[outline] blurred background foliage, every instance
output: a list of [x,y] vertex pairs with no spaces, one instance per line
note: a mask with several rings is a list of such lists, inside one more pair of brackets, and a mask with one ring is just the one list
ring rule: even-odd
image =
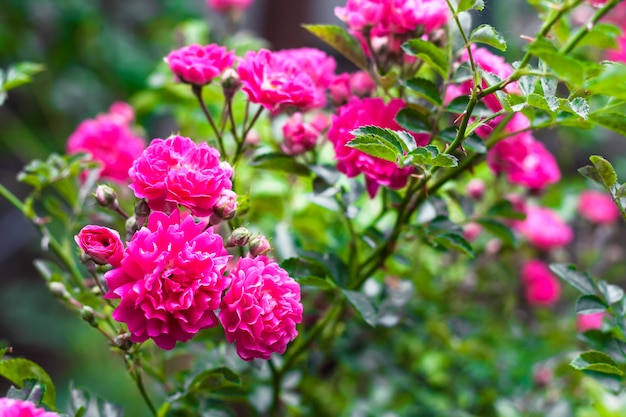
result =
[[[309,397],[299,399],[314,415],[387,416],[391,408],[402,415],[431,416],[465,416],[463,410],[472,410],[472,415],[518,417],[511,404],[512,398],[528,407],[526,416],[626,416],[624,399],[609,395],[566,365],[570,358],[554,355],[577,349],[572,290],[566,287],[562,303],[551,309],[530,309],[522,300],[518,277],[484,257],[473,274],[449,257],[417,242],[403,251],[403,257],[392,264],[388,279],[365,286],[370,296],[388,304],[390,325],[367,329],[357,317],[349,317],[333,332],[345,332],[338,344],[326,347],[343,360],[329,363],[320,355],[327,383],[319,384],[324,375],[300,375]],[[22,61],[40,62],[47,67],[30,85],[11,92],[8,101],[0,109],[0,181],[21,194],[14,175],[27,161],[64,150],[66,139],[80,121],[102,112],[115,100],[131,101],[146,138],[163,137],[180,128],[191,137],[207,137],[202,115],[190,95],[162,80],[169,75],[161,63],[162,57],[188,39],[206,40],[204,23],[209,22],[218,34],[223,29],[201,0],[0,0],[0,68]],[[54,377],[62,399],[69,380],[125,407],[127,416],[147,415],[121,363],[84,322],[68,315],[48,292],[31,263],[40,253],[36,231],[4,202],[0,200],[0,344],[11,344],[16,354],[37,361]],[[565,176],[561,186],[551,188],[543,198],[571,221],[576,217],[574,194],[588,185],[575,171],[594,153],[611,155],[620,177],[626,178],[626,163],[615,155],[624,147],[605,131],[576,132],[575,136],[566,131],[544,132],[543,137],[556,153]],[[340,0],[260,0],[246,17],[246,26],[260,33],[275,47],[321,46],[298,25],[302,22],[337,23],[331,12]],[[308,239],[297,244],[311,250],[323,248],[329,243],[324,231],[332,221],[324,208],[284,200],[288,190],[268,174],[254,193],[256,212],[271,213],[263,221],[276,220],[292,209],[308,221],[300,227]],[[480,19],[490,21],[510,42],[509,56],[517,57],[522,45],[514,40],[521,33],[533,33],[538,24],[531,8],[523,0],[489,1]],[[618,260],[625,254],[616,233],[611,244],[586,249],[586,258],[569,260],[616,283],[625,277],[626,266],[622,263],[597,264],[602,254]],[[412,264],[411,251],[432,251],[431,264]],[[502,254],[514,266],[529,256],[511,249]],[[393,358],[380,355],[380,346],[393,353]],[[364,368],[374,377],[367,380],[361,378]],[[581,233],[590,232],[583,223],[576,225]],[[420,278],[411,280],[400,279],[404,274]],[[306,312],[314,321],[317,311]],[[199,129],[191,130],[200,120]]]

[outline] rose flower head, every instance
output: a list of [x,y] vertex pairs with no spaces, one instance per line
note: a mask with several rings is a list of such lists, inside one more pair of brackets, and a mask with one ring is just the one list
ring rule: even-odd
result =
[[42,408],[38,408],[33,402],[9,398],[0,398],[0,416],[5,417],[59,417],[58,413],[49,412]]
[[233,169],[225,162],[220,162],[220,152],[204,143],[197,145],[188,137],[173,136],[165,140],[161,139],[154,139],[139,158],[135,161],[129,172],[132,182],[130,187],[138,198],[143,198],[147,199],[151,208],[155,210],[161,210],[169,203],[178,204],[187,208],[196,216],[205,217],[212,214],[212,209],[224,189],[232,189],[231,177]]
[[241,258],[231,271],[232,285],[223,298],[220,307],[219,319],[223,326],[229,343],[235,342],[238,355],[247,362],[255,358],[269,359],[273,353],[284,353],[287,346],[298,334],[296,325],[302,321],[303,307],[300,301],[300,285],[272,260],[264,256],[253,258]]
[[583,333],[590,330],[601,330],[604,317],[606,316],[605,312],[597,312],[599,313],[583,314],[578,314],[576,322],[578,332]]
[[75,131],[70,135],[66,146],[68,154],[72,154],[84,152],[90,155],[91,160],[101,165],[100,178],[122,183],[127,182],[129,178],[128,171],[134,161],[145,148],[145,141],[133,133],[129,125],[135,116],[131,107],[125,103],[117,102],[111,106],[109,113],[101,114],[94,119],[88,119],[79,124]]
[[[396,115],[405,105],[403,101],[399,99],[391,100],[388,104],[379,98],[372,98],[360,99],[354,98],[338,109],[338,114],[333,116],[331,128],[328,133],[328,138],[334,147],[338,169],[350,178],[364,173],[368,194],[373,197],[381,185],[394,189],[399,189],[405,186],[412,169],[408,168],[400,168],[393,162],[371,156],[359,150],[346,146],[354,137],[351,132],[363,126],[372,125],[395,130],[404,130],[395,120]],[[428,142],[429,134],[414,134],[417,146],[425,146]]]
[[110,264],[115,267],[119,267],[123,256],[124,248],[118,232],[109,228],[95,225],[87,225],[81,229],[79,233],[74,238],[76,243],[84,253],[90,257],[96,264],[103,265]]
[[177,79],[183,82],[200,86],[208,84],[214,79],[222,74],[225,70],[233,65],[235,58],[234,52],[228,51],[225,47],[214,44],[202,46],[197,44],[193,44],[170,52],[164,59]]
[[105,297],[111,299],[121,299],[112,316],[116,320],[127,324],[133,342],[139,343],[151,338],[162,349],[172,349],[178,341],[187,342],[200,330],[216,326],[218,321],[214,311],[218,309],[222,292],[229,286],[230,278],[224,276],[224,270],[230,258],[226,251],[221,237],[210,228],[204,230],[204,223],[195,223],[193,217],[189,215],[181,219],[178,210],[170,215],[156,211],[150,214],[147,226],[136,232],[126,248],[121,266],[106,273],[105,277],[109,290]]
[[522,282],[524,286],[526,298],[529,304],[535,306],[546,305],[551,305],[557,302],[560,296],[561,291],[561,287],[560,283],[550,270],[547,264],[537,259],[526,262],[523,266],[522,271]]
[[610,224],[615,222],[620,218],[620,214],[619,210],[613,201],[610,195],[604,192],[592,190],[587,190],[580,194],[578,206],[578,211],[581,216],[594,223],[601,224]]
[[321,134],[319,130],[314,127],[313,124],[303,121],[303,114],[298,112],[293,114],[285,123],[282,128],[284,138],[284,142],[281,146],[282,150],[287,154],[292,155],[296,155],[304,153],[314,148],[317,141],[320,137]]
[[526,217],[523,221],[515,222],[513,227],[520,233],[527,238],[530,243],[540,249],[547,250],[559,248],[566,246],[573,238],[573,229],[563,221],[555,211],[544,207],[526,206]]
[[254,0],[207,0],[207,5],[214,10],[221,12],[227,12],[233,10],[242,11],[250,7]]
[[286,108],[293,107],[302,110],[306,110],[318,105],[320,100],[318,87],[316,81],[291,57],[264,49],[257,52],[251,51],[247,53],[239,64],[237,69],[242,83],[242,89],[252,103],[260,104],[273,113],[277,113]]

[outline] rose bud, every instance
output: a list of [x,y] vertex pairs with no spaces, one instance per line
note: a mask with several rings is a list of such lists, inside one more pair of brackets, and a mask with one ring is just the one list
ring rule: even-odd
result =
[[215,205],[214,205],[212,209],[215,216],[222,220],[229,220],[236,216],[237,210],[237,194],[231,190],[225,188],[220,194]]
[[110,187],[106,185],[98,185],[94,194],[93,194],[98,204],[103,207],[108,208],[116,209],[118,206],[117,199],[117,195],[115,191]]
[[486,190],[486,186],[483,180],[475,178],[467,182],[466,191],[467,195],[474,200],[479,201],[483,198]]
[[76,243],[81,249],[86,254],[96,263],[101,265],[110,264],[115,267],[120,266],[124,251],[123,244],[117,231],[105,227],[94,225],[88,225],[83,228],[74,239]]
[[233,230],[230,238],[227,242],[226,247],[242,247],[248,244],[249,239],[251,235],[247,228],[242,227]]
[[223,72],[221,79],[221,83],[224,96],[227,101],[231,100],[236,92],[240,89],[242,84],[239,76],[237,72],[232,68],[228,68]]
[[254,257],[261,256],[267,254],[271,249],[270,243],[265,236],[255,236],[249,243],[249,251],[251,256]]

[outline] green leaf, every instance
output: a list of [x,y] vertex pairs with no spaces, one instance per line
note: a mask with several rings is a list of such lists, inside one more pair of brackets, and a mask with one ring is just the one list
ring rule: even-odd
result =
[[409,152],[417,147],[415,140],[408,132],[400,131],[395,131],[387,128],[383,128],[376,126],[363,126],[350,132],[357,138],[362,137],[374,137],[378,140],[385,142],[391,145],[400,152]]
[[18,389],[12,385],[7,394],[7,398],[15,399],[32,402],[37,405],[40,405],[46,389],[45,385],[41,384],[38,380],[32,379],[25,379],[22,389]]
[[609,305],[619,302],[623,299],[624,295],[624,290],[618,286],[610,284],[603,280],[598,282],[598,288],[600,292],[603,296]]
[[281,268],[288,272],[290,276],[296,279],[300,279],[312,277],[318,277],[323,279],[329,276],[329,272],[326,265],[314,259],[300,256],[300,257],[289,258],[280,263]]
[[306,277],[300,277],[298,278],[294,277],[295,281],[296,281],[301,285],[315,287],[319,288],[323,290],[331,290],[337,287],[333,283],[326,279],[313,276]]
[[594,94],[606,95],[606,96],[618,98],[624,100],[626,99],[626,65],[622,63],[607,62],[602,65],[600,73],[588,79],[583,87],[586,92]]
[[432,43],[419,39],[412,39],[402,45],[402,49],[409,55],[418,57],[436,70],[444,79],[448,79],[448,71],[449,65],[447,56],[442,49]]
[[482,11],[484,8],[484,0],[460,0],[456,12],[458,13],[469,10],[477,10]]
[[442,100],[439,88],[436,84],[429,80],[422,78],[417,77],[405,81],[404,84],[407,88],[414,92],[419,96],[427,100],[433,104],[437,106],[442,106]]
[[608,306],[598,297],[594,295],[583,295],[577,300],[576,307],[576,314],[590,314],[607,311],[606,310]]
[[369,136],[361,136],[354,139],[347,143],[346,146],[356,149],[374,157],[389,161],[396,163],[399,161],[402,155],[401,151],[389,143],[371,135]]
[[589,115],[590,109],[587,99],[581,97],[577,97],[572,100],[568,102],[571,110],[582,118],[587,119]]
[[529,45],[528,49],[531,54],[536,56],[542,60],[549,68],[565,82],[575,87],[581,87],[585,78],[585,69],[579,61],[566,55],[560,54],[552,44],[544,39],[540,38]]
[[[508,99],[508,95],[502,90],[499,90],[494,93],[496,97],[502,106],[503,110],[507,112],[514,112]],[[486,71],[482,71],[481,74],[488,86],[492,86],[498,84],[503,80],[498,76],[490,72]]]
[[606,188],[608,189],[612,186],[617,183],[617,175],[612,165],[605,159],[600,156],[593,155],[589,158],[592,163]]
[[205,370],[194,376],[191,380],[186,383],[187,391],[199,394],[206,393],[225,388],[238,387],[242,385],[241,378],[236,372],[225,366],[221,366],[216,368]]
[[537,76],[528,75],[524,76],[519,79],[518,84],[521,90],[524,97],[528,97],[530,94],[534,92],[535,86],[537,80]]
[[465,254],[471,258],[474,258],[475,256],[473,249],[470,244],[462,235],[454,233],[443,233],[435,237],[433,241],[437,244],[449,249],[455,250]]
[[593,46],[604,49],[618,49],[617,38],[620,36],[621,32],[620,28],[614,25],[600,22],[601,23],[595,23],[579,43],[578,46]]
[[[74,388],[73,383],[70,383],[70,398],[68,408],[71,413],[76,417],[79,417],[85,415],[89,417],[123,417],[123,411],[122,407],[91,395],[88,391]],[[86,414],[88,409],[90,414]]]
[[495,202],[492,206],[488,209],[486,214],[489,216],[502,217],[510,219],[524,220],[526,216],[524,212],[517,211],[510,200],[504,199]]
[[405,107],[398,112],[396,116],[396,120],[399,125],[408,130],[415,133],[427,133],[431,131],[431,127],[430,122],[427,116],[414,109],[415,108]]
[[563,264],[558,264],[550,264],[550,270],[562,279],[577,289],[585,295],[595,295],[595,286],[591,278],[587,274],[579,273],[573,265]]
[[368,325],[375,327],[377,322],[377,313],[376,309],[370,300],[362,293],[354,291],[347,290],[343,289],[342,292]]
[[597,169],[593,166],[589,165],[585,166],[578,169],[578,172],[585,177],[590,179],[600,185],[604,185],[602,179],[599,174]]
[[339,52],[358,67],[364,71],[368,71],[368,67],[367,60],[360,45],[353,36],[350,35],[346,29],[333,25],[328,25],[318,24],[316,25],[303,25],[303,27]]
[[249,164],[255,168],[262,169],[280,171],[301,176],[310,176],[310,171],[307,166],[295,161],[292,156],[276,153],[263,153],[253,157]]
[[436,146],[432,145],[429,145],[424,147],[418,147],[406,155],[405,159],[406,163],[410,162],[415,165],[426,165],[446,167],[453,167],[458,165],[458,159],[452,155],[446,154],[441,154]]
[[45,393],[42,402],[50,408],[54,408],[56,400],[56,392],[55,387],[49,375],[43,369],[33,362],[29,360],[21,358],[15,358],[0,361],[0,375],[19,387],[24,387],[24,380],[31,379],[40,381],[45,387]]
[[621,376],[624,376],[623,372],[609,355],[598,351],[588,351],[581,354],[570,363],[570,366],[578,370],[584,370],[593,371]]
[[0,91],[7,91],[28,83],[32,81],[32,76],[44,70],[44,66],[40,64],[29,62],[22,62],[8,69],[4,78],[4,82],[0,84]]
[[518,247],[518,241],[515,235],[511,229],[502,223],[496,220],[492,219],[486,219],[478,219],[477,222],[487,231],[499,239],[504,243],[514,247]]
[[495,48],[501,51],[506,51],[507,47],[506,41],[504,39],[492,26],[486,24],[482,24],[473,30],[470,35],[469,42],[472,43],[479,43],[486,44]]
[[606,112],[595,112],[590,114],[588,120],[592,123],[626,136],[626,115],[620,113]]

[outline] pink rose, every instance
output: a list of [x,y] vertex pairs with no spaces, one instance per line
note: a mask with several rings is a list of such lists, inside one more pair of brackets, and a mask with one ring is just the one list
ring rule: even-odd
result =
[[[395,163],[371,156],[345,145],[353,139],[352,131],[362,126],[371,125],[398,130],[404,130],[395,120],[396,115],[405,105],[401,99],[395,99],[386,104],[381,98],[374,98],[358,99],[354,98],[349,102],[338,109],[338,114],[333,116],[331,128],[328,133],[328,139],[333,144],[336,156],[338,169],[350,178],[364,173],[368,193],[373,198],[381,184],[393,189],[399,189],[404,187],[411,172],[412,168],[399,168]],[[418,147],[428,144],[429,134],[414,134]]]
[[0,398],[0,416],[5,417],[58,417],[59,415],[53,412],[49,412],[42,408],[39,408],[32,402],[8,398]]
[[573,238],[573,230],[552,210],[544,207],[526,206],[526,216],[525,220],[513,223],[515,229],[528,239],[530,243],[540,249],[547,250],[560,248],[570,243]]
[[288,276],[287,272],[281,268],[273,261],[264,256],[253,258],[240,258],[237,264],[231,271],[232,285],[223,298],[220,307],[219,319],[223,326],[229,343],[236,342],[237,353],[243,360],[248,361],[257,358],[268,360],[273,353],[284,353],[287,346],[298,334],[296,325],[302,321],[303,307],[300,301],[300,285]]
[[609,50],[607,51],[606,56],[607,59],[618,62],[626,63],[626,35],[623,35],[617,38],[618,45],[617,49]]
[[233,218],[236,214],[238,205],[237,204],[237,194],[233,191],[229,189],[224,189],[220,194],[215,204],[212,209],[215,216],[220,220],[229,220]]
[[557,302],[560,296],[561,290],[560,282],[551,272],[548,265],[538,260],[530,260],[523,265],[522,272],[522,282],[524,286],[526,298],[529,304],[534,306],[545,305],[543,306],[551,305]]
[[178,136],[173,136],[165,140],[161,139],[154,139],[143,153],[133,164],[129,172],[132,182],[130,187],[138,198],[143,198],[147,199],[151,208],[157,210],[162,210],[169,203],[178,204],[187,208],[195,215],[199,217],[206,217],[213,213],[212,209],[223,190],[232,188],[231,178],[232,168],[225,162],[219,162],[220,155],[218,151],[204,143],[196,145],[190,138]]
[[287,154],[292,155],[296,155],[304,153],[314,148],[317,141],[321,134],[312,124],[303,121],[302,113],[294,113],[285,123],[282,128],[284,138],[284,142],[281,146],[282,150]]
[[251,6],[253,0],[206,0],[209,7],[219,12],[227,12],[231,10],[237,10],[242,11],[246,9]]
[[350,82],[351,78],[349,73],[342,73],[333,78],[329,86],[329,90],[331,98],[335,105],[342,105],[346,103],[351,96],[351,87]]
[[72,154],[84,152],[90,155],[92,160],[100,164],[102,168],[100,178],[122,183],[128,182],[128,171],[134,161],[141,153],[145,147],[145,141],[134,134],[130,128],[129,124],[135,116],[131,107],[125,103],[117,102],[112,105],[109,113],[99,115],[94,119],[84,120],[69,137],[66,148],[68,153]]
[[610,224],[616,222],[620,217],[620,211],[612,200],[611,196],[604,192],[591,190],[588,190],[581,193],[579,197],[578,210],[579,214],[591,222],[601,224]]
[[385,4],[386,0],[347,0],[345,7],[336,7],[334,10],[335,15],[341,20],[345,22],[352,31],[361,31],[366,28],[370,28],[375,27],[382,23],[388,11],[388,6]]
[[115,267],[119,267],[123,256],[124,248],[118,232],[109,228],[95,225],[87,225],[81,229],[79,233],[74,238],[76,243],[84,253],[90,257],[94,262],[100,265],[110,264]]
[[390,0],[387,17],[386,27],[383,32],[387,31],[394,34],[401,34],[415,31],[419,27],[423,28],[425,33],[429,33],[438,28],[446,24],[448,20],[449,9],[445,0]]
[[358,71],[350,74],[350,89],[352,94],[358,97],[362,98],[367,97],[372,95],[376,88],[376,84],[369,74],[364,71]]
[[577,314],[577,328],[578,332],[583,333],[590,330],[600,330],[602,327],[602,325],[605,314],[604,312],[597,312],[599,313],[585,314]]
[[233,65],[235,57],[234,52],[228,51],[225,47],[214,44],[202,46],[197,44],[193,44],[170,52],[165,59],[166,62],[178,80],[187,83],[202,86],[208,84],[215,78],[222,74],[225,70]]
[[288,49],[275,52],[274,54],[282,59],[291,60],[303,71],[309,75],[316,87],[316,96],[313,107],[318,108],[324,107],[326,103],[326,91],[335,76],[336,62],[334,58],[327,55],[324,51],[314,48],[298,48],[296,49]]
[[274,53],[262,48],[259,52],[249,51],[239,64],[237,69],[242,85],[242,89],[252,103],[260,104],[273,113],[277,113],[286,108],[293,107],[303,110],[309,109],[319,104],[320,98],[318,87],[315,80],[292,58],[283,54]]
[[230,258],[225,249],[221,237],[210,228],[204,230],[204,223],[195,223],[191,215],[180,219],[179,211],[175,211],[169,216],[162,212],[151,212],[147,226],[136,232],[126,248],[121,266],[106,273],[105,277],[109,290],[105,298],[121,300],[111,316],[119,322],[127,323],[132,342],[140,343],[150,338],[162,349],[171,350],[178,341],[187,342],[200,330],[216,326],[218,321],[214,311],[218,309],[222,292],[230,284],[230,278],[224,276],[224,270]]

